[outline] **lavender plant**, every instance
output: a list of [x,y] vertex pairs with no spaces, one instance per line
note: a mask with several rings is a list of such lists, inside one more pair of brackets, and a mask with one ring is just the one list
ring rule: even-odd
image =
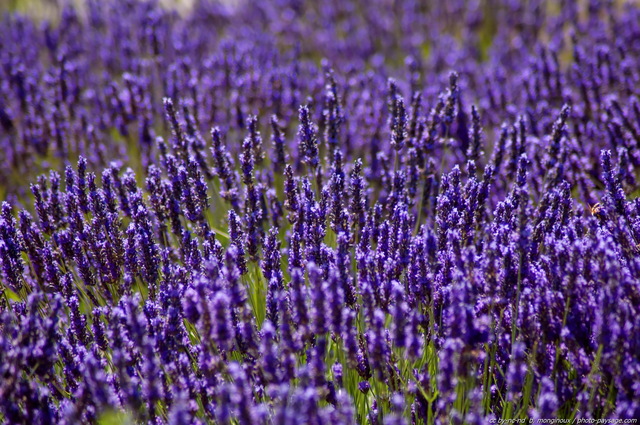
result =
[[151,0],[85,1],[80,8],[67,6],[44,22],[8,9],[0,20],[0,189],[3,199],[0,216],[0,420],[9,424],[145,423],[162,424],[483,424],[496,419],[555,418],[640,418],[640,144],[640,7],[633,1],[458,1],[436,2],[361,0],[231,2],[199,1],[182,15]]

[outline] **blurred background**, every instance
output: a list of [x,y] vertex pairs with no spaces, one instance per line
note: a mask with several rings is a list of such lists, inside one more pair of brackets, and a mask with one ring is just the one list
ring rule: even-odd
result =
[[[0,13],[7,10],[16,11],[28,14],[40,19],[48,18],[53,19],[57,16],[62,7],[67,4],[72,4],[82,9],[83,0],[0,0]],[[159,3],[167,7],[175,9],[182,12],[188,11],[196,0],[159,0]],[[243,0],[218,0],[222,3],[237,3]]]
[[[27,14],[38,19],[46,19],[55,21],[64,5],[71,4],[76,6],[78,10],[82,10],[85,0],[0,0],[0,14],[8,10],[15,11]],[[165,7],[176,10],[180,13],[185,13],[189,11],[198,0],[158,0],[159,3]],[[216,3],[221,3],[227,6],[236,6],[250,0],[207,0]],[[631,3],[640,4],[640,0],[612,0],[614,4]],[[579,9],[584,9],[591,0],[574,0],[580,5]],[[403,2],[401,0],[390,0],[391,3]],[[492,0],[487,0],[482,2],[491,5]],[[527,4],[528,0],[521,0],[521,4]],[[435,0],[438,1],[447,1],[445,0]]]

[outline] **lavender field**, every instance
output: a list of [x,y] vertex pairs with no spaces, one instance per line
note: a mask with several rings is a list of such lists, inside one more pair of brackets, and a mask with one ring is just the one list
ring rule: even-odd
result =
[[530,423],[605,419],[632,424],[640,415],[640,3],[632,1],[480,0],[421,1],[417,0],[200,0],[174,8],[153,0],[85,0],[63,7],[41,0],[45,13],[34,13],[34,2],[0,1],[0,424],[41,424],[366,424],[377,425]]

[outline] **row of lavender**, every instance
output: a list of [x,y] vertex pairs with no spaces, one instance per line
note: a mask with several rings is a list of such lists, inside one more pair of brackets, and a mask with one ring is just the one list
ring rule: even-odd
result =
[[78,11],[66,7],[55,25],[7,13],[0,38],[0,184],[5,199],[0,216],[1,311],[0,330],[0,418],[7,423],[95,423],[117,412],[116,420],[155,423],[362,423],[381,424],[484,423],[493,418],[631,418],[640,416],[640,207],[636,172],[640,162],[640,8],[611,2],[452,2],[372,1],[198,3],[186,17],[147,2],[95,2]]

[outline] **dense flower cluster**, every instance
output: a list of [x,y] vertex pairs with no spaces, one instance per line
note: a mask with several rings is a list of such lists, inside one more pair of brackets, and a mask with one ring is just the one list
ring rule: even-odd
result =
[[637,182],[640,156],[640,7],[615,1],[447,1],[437,2],[366,0],[197,2],[184,16],[149,1],[88,1],[80,9],[66,8],[50,23],[7,12],[0,22],[0,185],[5,201],[0,212],[0,421],[12,424],[93,423],[110,417],[139,423],[300,424],[484,424],[494,418],[640,418],[640,202]]

